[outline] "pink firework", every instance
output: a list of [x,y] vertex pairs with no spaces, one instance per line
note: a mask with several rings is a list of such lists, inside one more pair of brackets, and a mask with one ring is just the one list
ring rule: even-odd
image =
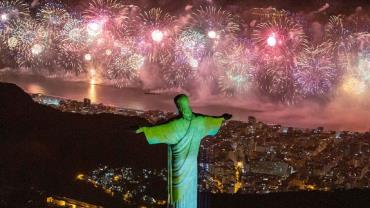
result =
[[111,33],[116,37],[119,37],[125,34],[127,28],[126,28],[129,19],[128,17],[129,11],[129,7],[123,4],[117,0],[92,0],[89,4],[87,8],[83,13],[83,15],[87,22],[91,22],[96,21],[101,22],[104,30],[108,30]]
[[297,66],[295,69],[293,74],[296,81],[299,92],[303,97],[325,98],[334,91],[341,73],[336,66],[332,56],[327,53],[327,44],[322,44],[315,47],[310,47],[305,50],[297,59]]
[[293,57],[304,48],[307,44],[307,39],[302,26],[289,17],[283,16],[282,17],[270,18],[268,21],[258,24],[254,30],[253,29],[252,38],[253,42],[257,49],[266,60],[276,59],[274,60],[285,59],[288,57]]

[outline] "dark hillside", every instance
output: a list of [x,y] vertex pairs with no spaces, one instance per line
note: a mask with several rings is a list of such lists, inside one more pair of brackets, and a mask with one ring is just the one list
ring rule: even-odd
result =
[[[25,187],[35,185],[40,188],[56,193],[70,192],[69,184],[74,186],[74,178],[78,173],[96,168],[101,164],[116,167],[160,168],[166,167],[167,149],[165,145],[148,145],[143,135],[135,135],[134,127],[147,124],[144,119],[136,117],[127,117],[110,114],[85,115],[61,112],[52,108],[35,103],[28,94],[14,84],[0,83],[0,177],[6,184]],[[158,192],[165,193],[165,186],[159,187]]]

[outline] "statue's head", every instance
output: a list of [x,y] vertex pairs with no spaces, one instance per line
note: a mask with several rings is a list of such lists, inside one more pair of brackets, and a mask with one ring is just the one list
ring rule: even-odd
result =
[[179,113],[183,116],[182,117],[188,120],[190,120],[192,117],[192,110],[190,106],[188,96],[187,96],[183,94],[179,94],[181,95],[177,95],[174,100],[178,109]]

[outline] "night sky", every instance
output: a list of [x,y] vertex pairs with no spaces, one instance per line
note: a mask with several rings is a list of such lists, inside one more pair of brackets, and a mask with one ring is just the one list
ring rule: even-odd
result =
[[[295,0],[228,0],[176,0],[176,4],[173,0],[126,0],[121,1],[125,3],[127,2],[149,8],[153,7],[157,7],[166,8],[170,12],[176,13],[177,10],[182,10],[184,6],[189,5],[215,5],[224,7],[231,7],[235,8],[235,6],[252,7],[267,7],[271,6],[280,9],[284,9],[292,11],[309,11],[317,9],[322,6],[326,3],[330,4],[330,9],[326,12],[331,13],[349,13],[353,11],[356,7],[361,6],[364,8],[369,8],[369,0],[350,0],[352,1],[344,0],[301,0],[303,1]],[[80,7],[84,7],[87,1],[83,0],[64,0],[60,1],[70,5],[72,9],[77,9]],[[39,5],[47,1],[43,0],[27,0],[27,2],[34,3]]]

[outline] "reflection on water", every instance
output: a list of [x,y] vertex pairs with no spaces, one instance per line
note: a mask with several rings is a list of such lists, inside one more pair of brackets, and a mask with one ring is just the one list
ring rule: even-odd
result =
[[30,93],[40,93],[52,96],[62,97],[81,101],[85,98],[89,98],[94,103],[102,103],[109,105],[142,110],[157,110],[172,111],[176,110],[172,100],[172,96],[160,95],[146,95],[142,89],[132,89],[128,88],[120,89],[114,87],[101,85],[97,83],[96,77],[91,76],[90,83],[65,81],[58,79],[43,78],[43,77],[32,75],[23,75],[7,73],[0,76],[0,81],[14,83]]
[[[368,131],[370,128],[370,111],[368,107],[360,106],[356,108],[353,102],[348,103],[347,100],[341,101],[336,100],[325,106],[314,104],[307,104],[300,106],[291,106],[285,107],[251,98],[246,99],[247,102],[219,98],[221,97],[208,98],[201,100],[192,99],[191,103],[195,112],[214,115],[220,115],[226,112],[233,114],[233,119],[242,120],[247,120],[247,116],[255,116],[257,119],[267,123],[277,123],[285,126],[289,126],[311,128],[322,126],[328,129],[337,130]],[[94,77],[92,72],[90,83],[66,81],[58,79],[45,78],[32,75],[23,75],[7,73],[0,76],[0,81],[15,83],[29,93],[41,93],[47,95],[67,98],[81,101],[85,98],[89,98],[94,103],[99,103],[126,108],[142,110],[150,110],[175,111],[177,110],[173,102],[173,96],[160,94],[146,94],[142,89],[125,88],[119,89],[114,87],[97,84],[98,78]]]
[[42,87],[39,85],[35,83],[31,83],[31,84],[26,85],[24,89],[29,92],[36,93],[46,94],[46,90]]
[[96,103],[96,93],[95,86],[94,82],[90,82],[89,93],[87,94],[89,94],[88,98],[90,99],[92,103]]

